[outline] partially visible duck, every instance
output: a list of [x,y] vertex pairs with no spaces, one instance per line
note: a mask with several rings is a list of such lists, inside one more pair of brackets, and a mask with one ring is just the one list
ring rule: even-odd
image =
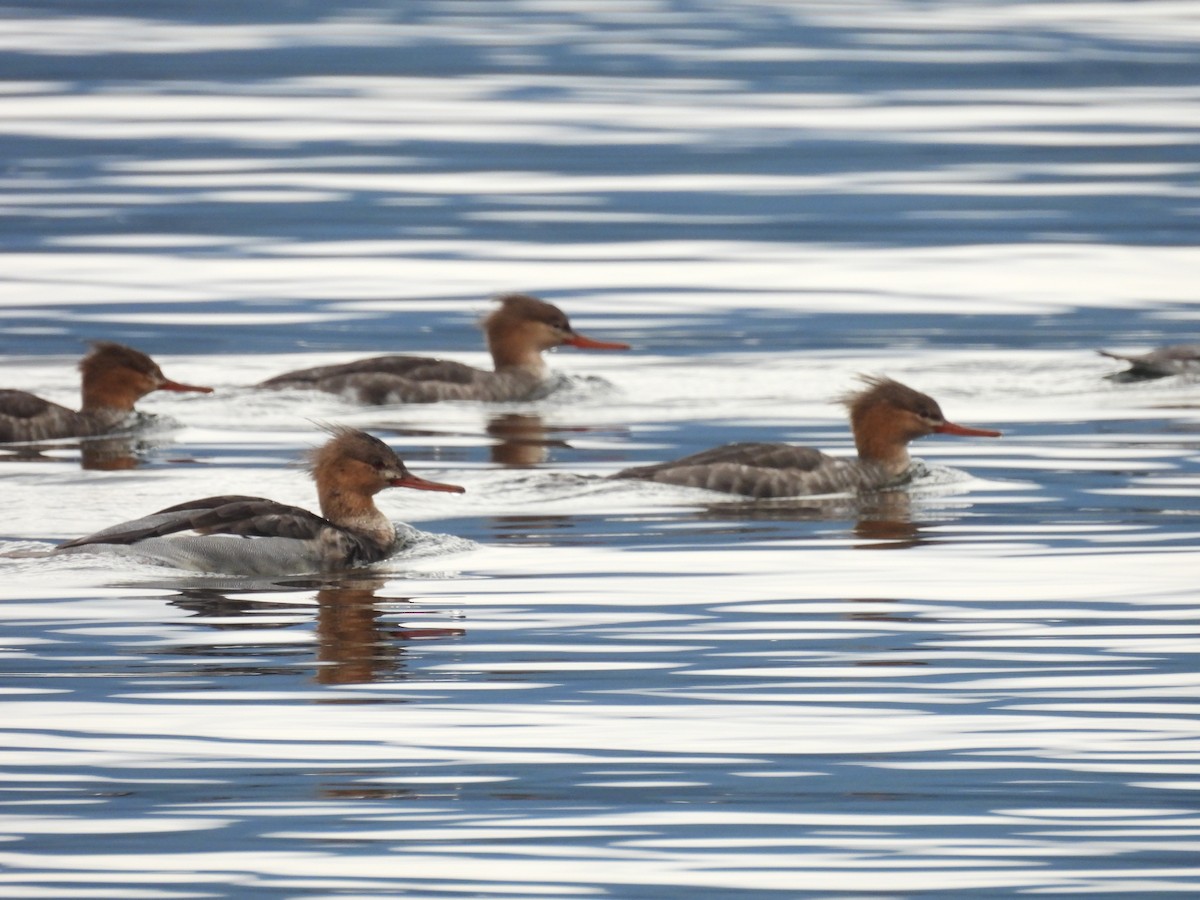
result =
[[1130,368],[1108,377],[1116,377],[1122,380],[1154,379],[1179,374],[1200,372],[1200,344],[1180,344],[1161,347],[1140,355],[1126,355],[1103,350],[1097,350],[1101,355],[1130,363]]
[[147,354],[120,344],[101,341],[92,343],[92,349],[80,362],[82,389],[82,409],[75,411],[24,391],[0,389],[0,442],[22,442],[106,434],[119,429],[131,419],[135,403],[146,394],[157,390],[211,393],[213,388],[183,384],[166,378],[157,364]]
[[404,545],[394,524],[376,507],[372,496],[387,487],[462,493],[461,486],[425,480],[412,474],[388,445],[363,431],[346,427],[331,427],[331,439],[310,455],[311,473],[317,486],[321,515],[264,498],[231,495],[210,497],[182,503],[59,545],[58,551],[101,549],[197,571],[246,575],[286,575],[343,570],[373,564],[391,555]]
[[412,356],[380,356],[343,364],[298,370],[270,378],[258,386],[268,388],[313,389],[336,393],[363,404],[421,403],[450,400],[471,400],[489,402],[519,401],[539,398],[549,389],[549,374],[541,352],[563,345],[586,349],[629,350],[628,344],[595,340],[576,332],[560,308],[527,294],[510,294],[498,298],[499,307],[484,319],[483,326],[495,371],[485,371],[454,361]]
[[844,397],[842,402],[848,406],[858,459],[834,458],[812,448],[779,443],[734,443],[668,462],[626,469],[616,474],[615,478],[636,479],[701,488],[758,498],[768,498],[878,490],[904,483],[911,475],[908,442],[933,433],[998,438],[999,431],[965,427],[946,420],[938,404],[931,397],[886,377],[864,377],[865,388]]

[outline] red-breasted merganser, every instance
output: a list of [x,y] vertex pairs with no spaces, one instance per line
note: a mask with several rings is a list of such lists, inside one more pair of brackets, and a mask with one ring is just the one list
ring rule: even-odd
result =
[[216,496],[183,503],[60,545],[59,551],[81,548],[112,551],[196,571],[246,575],[286,575],[342,570],[376,563],[400,549],[403,543],[394,524],[375,506],[372,496],[387,487],[462,493],[461,486],[424,480],[412,474],[388,445],[365,432],[347,427],[331,427],[332,440],[310,454],[311,473],[317,485],[321,514],[267,499],[243,496]]
[[82,408],[78,412],[23,391],[0,389],[0,442],[23,442],[107,434],[122,427],[131,417],[136,401],[150,392],[158,390],[211,393],[213,388],[179,383],[166,378],[157,364],[144,353],[116,343],[100,341],[92,343],[92,349],[80,362],[82,386]]
[[646,480],[764,498],[870,491],[902,484],[910,475],[911,461],[906,447],[910,441],[933,433],[987,437],[1000,437],[999,431],[964,427],[946,420],[938,404],[931,397],[885,377],[864,377],[865,389],[845,396],[842,401],[848,407],[858,455],[857,459],[833,458],[813,448],[777,443],[737,443],[711,449],[673,461],[623,470],[613,477]]
[[1200,344],[1182,344],[1160,347],[1144,354],[1125,355],[1098,349],[1101,355],[1130,363],[1130,368],[1114,375],[1122,380],[1154,379],[1179,374],[1200,373]]
[[449,400],[504,402],[537,399],[546,392],[551,381],[541,352],[564,345],[587,349],[627,350],[628,344],[595,340],[574,331],[566,315],[556,306],[525,294],[510,294],[498,298],[499,307],[484,319],[483,328],[495,368],[490,373],[455,361],[409,356],[381,356],[343,364],[294,371],[263,381],[258,387],[323,390],[366,404],[422,403]]

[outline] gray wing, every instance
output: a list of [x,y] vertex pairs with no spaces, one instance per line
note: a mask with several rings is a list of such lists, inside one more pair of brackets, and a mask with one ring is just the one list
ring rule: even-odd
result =
[[727,464],[764,469],[784,469],[803,472],[812,471],[830,459],[827,455],[813,448],[778,443],[742,442],[720,446],[671,461],[627,469],[619,473],[617,477],[642,478],[653,479],[654,474],[672,469],[720,465]]
[[323,529],[333,527],[327,520],[304,509],[261,498],[238,496],[222,496],[206,498],[170,507],[139,519],[112,526],[90,535],[60,544],[59,549],[93,544],[131,544],[149,538],[190,531],[205,535],[226,534],[248,537],[279,537],[305,540],[317,537]]
[[[708,450],[668,462],[623,470],[615,476],[718,491],[758,498],[792,496],[798,493],[844,489],[840,482],[845,476],[837,473],[849,470],[844,461],[836,460],[813,448],[771,443],[736,443]],[[828,466],[821,483],[805,485],[805,476],[823,466]],[[826,486],[824,482],[830,478],[836,478]]]
[[437,381],[454,384],[472,384],[481,373],[479,369],[454,361],[412,356],[383,356],[364,359],[344,364],[298,370],[277,376],[260,383],[259,387],[278,388],[315,388],[322,389],[321,382],[331,379],[340,379],[350,376],[389,376],[408,380],[425,381]]
[[0,415],[17,419],[31,419],[52,409],[65,409],[65,408],[30,393],[17,390],[0,390]]
[[11,441],[34,440],[55,436],[60,429],[54,427],[58,421],[69,421],[79,418],[75,412],[27,392],[16,390],[0,390],[0,441]]

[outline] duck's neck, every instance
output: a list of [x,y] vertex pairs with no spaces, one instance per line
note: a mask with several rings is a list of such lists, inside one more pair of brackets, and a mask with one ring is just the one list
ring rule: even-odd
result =
[[346,491],[335,487],[321,492],[320,507],[323,516],[337,526],[361,536],[383,547],[389,546],[395,541],[395,526],[377,507],[370,496],[357,491]]
[[132,411],[136,402],[143,395],[118,378],[101,373],[83,379],[82,388],[82,404],[81,411],[85,413],[93,413],[103,410]]
[[891,476],[899,476],[909,469],[911,461],[907,448],[909,438],[896,425],[893,417],[889,417],[887,408],[873,407],[856,416],[853,422],[854,438],[860,462],[880,466]]
[[534,345],[528,342],[488,336],[488,345],[496,372],[519,370],[528,372],[539,377],[544,377],[547,369],[540,350]]

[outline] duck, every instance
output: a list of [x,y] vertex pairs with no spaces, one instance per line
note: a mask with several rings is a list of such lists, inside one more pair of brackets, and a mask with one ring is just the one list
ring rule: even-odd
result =
[[212,388],[181,383],[167,379],[157,364],[146,354],[130,347],[109,341],[96,341],[79,364],[82,389],[82,409],[76,411],[21,390],[0,390],[0,443],[27,442],[65,438],[105,435],[126,427],[134,421],[135,403],[153,391],[212,393]]
[[215,496],[184,502],[58,545],[56,553],[107,552],[200,572],[240,575],[288,575],[342,571],[376,564],[401,549],[405,542],[397,528],[376,506],[373,497],[388,486],[428,491],[464,493],[462,486],[426,480],[411,473],[397,454],[381,440],[361,430],[345,426],[327,426],[330,440],[309,454],[310,473],[316,484],[320,514],[265,498],[236,495]]
[[814,448],[781,443],[745,442],[725,445],[671,461],[628,468],[611,477],[701,488],[760,499],[825,494],[868,492],[899,486],[912,477],[912,465],[907,446],[910,441],[932,434],[984,437],[1000,437],[1000,431],[962,426],[947,420],[934,398],[885,376],[862,376],[863,388],[840,398],[848,410],[858,458],[834,458]]
[[1200,372],[1200,344],[1178,344],[1160,347],[1143,354],[1121,354],[1101,349],[1096,351],[1101,355],[1114,359],[1130,363],[1130,368],[1107,377],[1126,381],[1155,379],[1174,375]]
[[497,298],[498,306],[481,323],[495,368],[490,372],[451,360],[399,355],[373,357],[342,364],[296,370],[264,380],[257,387],[269,389],[309,389],[335,393],[360,404],[377,405],[447,401],[514,402],[541,398],[555,386],[541,353],[559,346],[601,350],[629,350],[629,344],[596,340],[574,331],[565,313],[555,305],[528,294],[508,294]]

